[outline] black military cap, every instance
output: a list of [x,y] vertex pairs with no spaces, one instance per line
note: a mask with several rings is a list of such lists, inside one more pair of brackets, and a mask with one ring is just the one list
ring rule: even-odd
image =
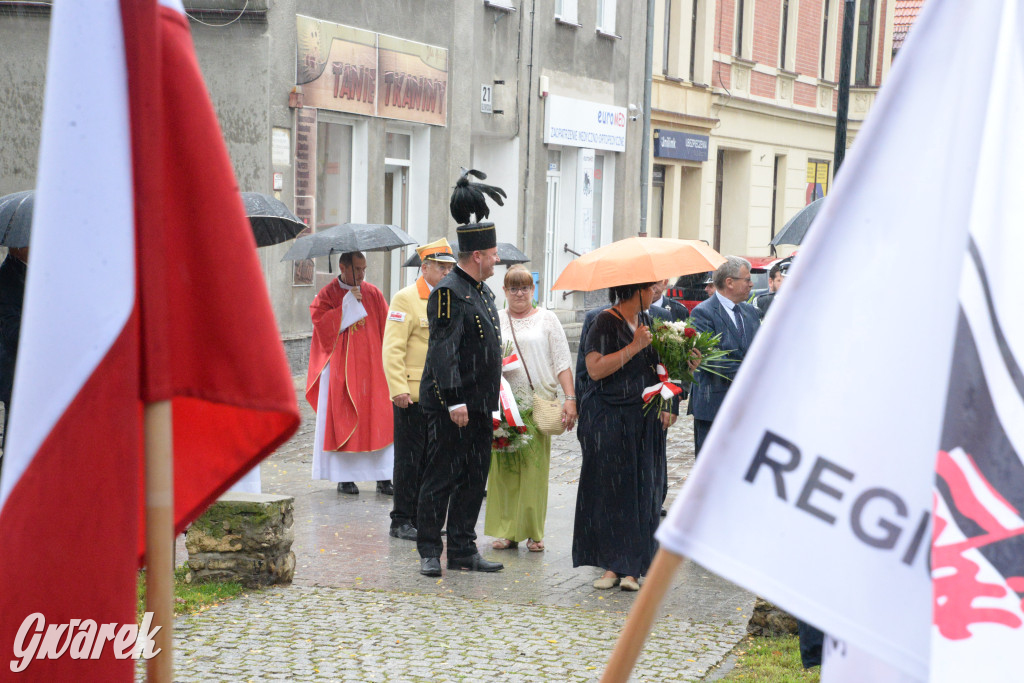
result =
[[481,223],[473,223],[457,227],[458,244],[460,252],[468,252],[491,249],[497,246],[494,223],[490,222],[485,222]]

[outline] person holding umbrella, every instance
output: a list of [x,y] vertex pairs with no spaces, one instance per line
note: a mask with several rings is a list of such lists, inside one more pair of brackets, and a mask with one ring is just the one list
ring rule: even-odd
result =
[[420,404],[420,382],[424,367],[429,337],[427,301],[431,292],[451,270],[456,260],[446,239],[442,238],[415,250],[421,263],[421,275],[415,283],[401,290],[394,296],[388,314],[383,343],[383,363],[393,406],[395,456],[393,483],[395,493],[389,534],[393,537],[415,541],[417,537],[416,522],[419,491],[426,459],[427,437],[427,421]]
[[383,368],[382,343],[388,307],[381,290],[364,280],[367,260],[361,252],[345,252],[338,259],[339,276],[328,283],[315,297],[310,307],[313,326],[306,395],[317,416],[314,441],[313,478],[338,482],[338,492],[350,494],[359,494],[355,481],[377,480],[377,492],[390,495],[393,491],[391,480],[393,468],[393,426],[390,407],[391,403]]
[[606,570],[593,587],[606,590],[620,584],[623,590],[638,591],[638,579],[647,571],[656,550],[654,533],[659,523],[666,471],[663,455],[666,444],[666,430],[677,420],[677,400],[667,410],[645,409],[644,389],[661,382],[656,369],[660,361],[653,347],[648,310],[655,295],[654,282],[614,286],[608,289],[612,307],[597,316],[583,342],[587,371],[594,389],[580,408],[579,431],[583,454],[576,508],[572,554],[574,567],[589,565]]

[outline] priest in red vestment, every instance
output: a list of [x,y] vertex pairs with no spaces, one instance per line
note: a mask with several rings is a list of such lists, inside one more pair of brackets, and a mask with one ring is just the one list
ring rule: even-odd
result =
[[389,306],[378,287],[364,281],[366,260],[361,252],[342,253],[339,260],[339,275],[319,292],[310,306],[313,330],[305,396],[317,414],[314,442],[313,478],[338,482],[338,492],[357,494],[356,481],[377,481],[377,492],[392,495],[393,447],[393,423],[390,396],[382,364],[382,341]]

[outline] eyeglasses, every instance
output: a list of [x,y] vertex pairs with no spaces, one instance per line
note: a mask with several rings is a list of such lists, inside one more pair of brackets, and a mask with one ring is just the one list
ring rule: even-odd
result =
[[516,287],[508,288],[509,293],[516,295],[530,293],[533,289],[532,285],[531,287]]
[[734,277],[729,279],[739,280],[740,281],[752,282],[752,278],[748,276],[749,277],[743,278],[736,278]]

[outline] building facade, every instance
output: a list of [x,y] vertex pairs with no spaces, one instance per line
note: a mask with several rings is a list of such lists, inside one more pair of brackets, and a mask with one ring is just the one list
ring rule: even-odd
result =
[[[345,222],[391,223],[400,226],[421,244],[445,235],[454,243],[456,227],[448,212],[448,197],[462,166],[481,169],[509,194],[504,206],[492,210],[500,241],[512,243],[529,255],[541,298],[551,306],[572,308],[576,297],[550,293],[550,284],[574,255],[637,230],[642,123],[626,115],[642,101],[646,9],[639,4],[616,0],[394,0],[185,0],[196,51],[242,190],[264,192],[281,198],[314,231]],[[42,109],[50,8],[46,3],[0,2],[0,68],[13,94],[0,103],[0,195],[34,187]],[[280,333],[298,355],[311,333],[308,307],[317,290],[334,275],[327,260],[281,262],[288,244],[259,250]],[[368,277],[389,296],[416,277],[415,270],[401,267],[410,250],[368,254]],[[178,179],[184,183],[202,183],[202,177]]]
[[827,193],[832,181],[840,48],[844,7],[852,4],[855,15],[854,51],[851,78],[848,144],[854,139],[891,64],[894,0],[669,0],[657,0],[652,99],[652,141],[649,234],[704,240],[724,254],[768,255],[770,240],[797,210]]

